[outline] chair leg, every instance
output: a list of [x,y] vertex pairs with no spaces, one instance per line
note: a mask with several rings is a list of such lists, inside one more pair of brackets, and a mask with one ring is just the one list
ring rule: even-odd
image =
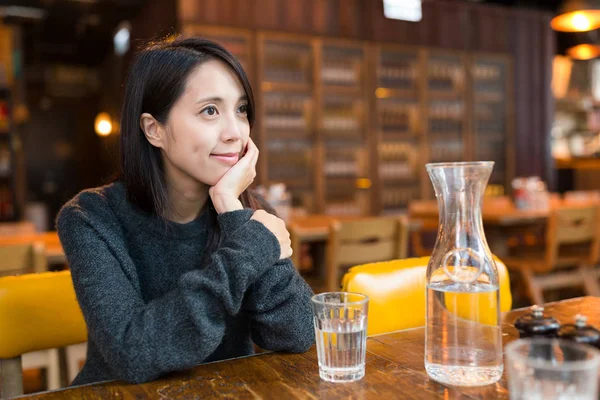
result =
[[592,270],[592,267],[584,265],[579,267],[580,273],[583,277],[584,286],[586,294],[592,296],[600,297],[600,286],[598,283],[597,277],[595,271]]
[[55,349],[49,349],[47,355],[48,360],[47,369],[47,382],[48,390],[55,390],[61,388],[60,379],[60,369],[58,349],[54,348]]
[[23,395],[23,378],[22,373],[21,356],[8,359],[0,359],[0,399],[7,399]]
[[544,298],[542,290],[540,286],[536,280],[534,275],[530,268],[525,267],[521,269],[521,273],[524,279],[530,298],[533,302],[533,304],[541,305],[544,304]]
[[87,342],[79,344],[71,345],[66,348],[67,367],[68,373],[69,383],[73,381],[79,372],[79,364],[81,361],[85,361],[86,357],[87,349]]

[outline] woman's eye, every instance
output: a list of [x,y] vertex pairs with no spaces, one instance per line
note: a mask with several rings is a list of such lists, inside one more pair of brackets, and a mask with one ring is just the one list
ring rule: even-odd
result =
[[238,112],[243,113],[241,114],[246,114],[248,110],[248,105],[244,104],[239,107]]
[[214,106],[210,106],[203,109],[201,113],[209,116],[213,116],[217,114],[217,110]]

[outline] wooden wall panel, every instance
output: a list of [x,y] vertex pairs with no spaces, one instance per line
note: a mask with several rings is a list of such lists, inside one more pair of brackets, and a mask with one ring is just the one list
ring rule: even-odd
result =
[[[515,167],[517,175],[539,175],[553,184],[552,162],[549,145],[550,128],[553,117],[553,98],[550,90],[551,64],[555,46],[555,36],[549,26],[550,15],[541,12],[486,5],[456,0],[423,0],[423,20],[418,23],[390,20],[384,17],[382,0],[179,0],[180,19],[190,22],[266,30],[347,38],[415,46],[423,46],[473,52],[501,53],[510,55],[514,61],[513,75],[515,79],[514,96],[516,160]],[[233,16],[226,9],[233,9]]]

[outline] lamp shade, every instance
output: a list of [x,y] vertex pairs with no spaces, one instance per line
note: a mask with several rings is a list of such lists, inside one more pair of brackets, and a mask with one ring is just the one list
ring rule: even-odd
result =
[[600,28],[600,0],[566,0],[559,10],[559,14],[551,20],[551,26],[554,30],[566,32],[584,32]]
[[587,60],[598,57],[600,56],[600,46],[595,44],[580,44],[575,46],[574,46],[567,49],[567,55],[573,59],[582,60]]

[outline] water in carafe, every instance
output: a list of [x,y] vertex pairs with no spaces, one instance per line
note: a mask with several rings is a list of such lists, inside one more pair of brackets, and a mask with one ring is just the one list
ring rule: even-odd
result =
[[428,164],[427,170],[432,181],[438,201],[440,217],[440,225],[435,246],[427,269],[427,299],[425,365],[428,375],[436,381],[453,386],[481,386],[493,383],[500,379],[503,371],[502,338],[499,304],[499,277],[493,258],[486,241],[481,218],[481,205],[483,194],[493,166],[493,162],[474,162],[470,163],[450,163]]

